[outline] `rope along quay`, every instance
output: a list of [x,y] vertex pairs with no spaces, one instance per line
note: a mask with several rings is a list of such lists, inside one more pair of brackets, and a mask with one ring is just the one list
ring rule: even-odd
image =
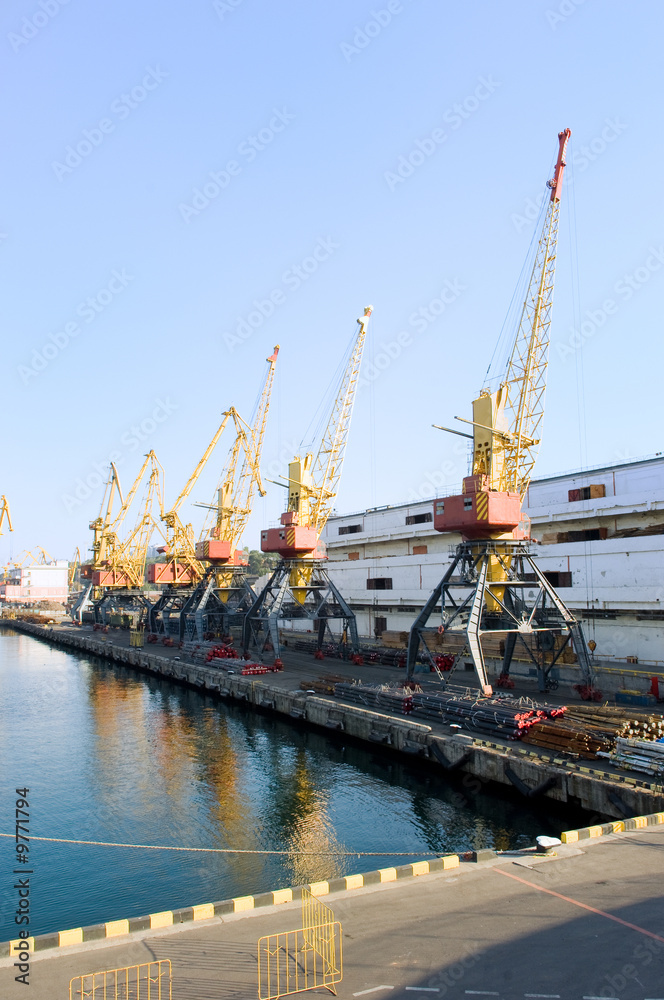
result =
[[[136,844],[57,838],[31,836],[30,841],[36,841],[80,845],[114,847],[119,848],[153,850],[195,852],[233,854],[264,855],[328,856],[341,857],[401,857],[408,856],[431,857],[440,857],[438,853],[433,851],[407,850],[398,852],[388,851],[377,851],[373,852],[334,850],[324,851],[305,851],[287,850],[210,848]],[[16,834],[0,833],[0,837],[14,839]]]

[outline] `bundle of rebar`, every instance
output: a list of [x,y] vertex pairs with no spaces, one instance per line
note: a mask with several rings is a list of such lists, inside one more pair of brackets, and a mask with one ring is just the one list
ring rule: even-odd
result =
[[612,754],[605,756],[610,756],[611,761],[624,768],[641,772],[656,776],[664,776],[664,740],[652,741],[618,738],[615,749]]
[[366,707],[376,708],[382,711],[395,712],[409,715],[413,710],[413,691],[407,688],[391,688],[385,685],[373,686],[344,682],[335,684],[334,689],[335,697]]

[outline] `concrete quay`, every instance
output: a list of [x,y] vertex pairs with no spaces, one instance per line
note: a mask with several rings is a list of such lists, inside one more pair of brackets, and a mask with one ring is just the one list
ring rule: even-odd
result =
[[[308,654],[285,650],[283,672],[247,678],[218,666],[187,662],[185,651],[165,647],[131,648],[128,633],[119,630],[108,636],[73,626],[40,626],[15,620],[0,619],[1,624],[39,639],[88,654],[100,656],[121,665],[195,688],[210,696],[226,699],[279,715],[294,722],[336,731],[374,747],[378,744],[394,752],[419,759],[458,777],[471,790],[477,790],[477,782],[499,785],[530,798],[541,797],[588,812],[591,824],[664,810],[664,787],[631,772],[623,772],[605,761],[574,761],[546,750],[495,737],[487,740],[471,734],[461,738],[448,725],[419,723],[413,717],[382,712],[346,703],[332,697],[301,690],[300,685],[328,673],[351,678],[360,678],[365,683],[393,683],[403,680],[403,670],[379,665],[356,666],[340,660],[316,661]],[[216,661],[231,669],[239,669],[239,661]]]
[[[490,997],[500,1000],[662,1000],[664,976],[664,917],[659,890],[664,880],[664,828],[654,827],[561,845],[554,856],[539,856],[528,850],[401,880],[379,881],[321,895],[343,927],[343,980],[336,989],[343,1000],[365,996],[407,1000],[406,994],[460,1000]],[[193,923],[163,926],[105,940],[66,946],[29,955],[29,994],[32,1000],[51,1000],[68,997],[70,980],[75,976],[169,958],[173,972],[173,997],[179,1000],[232,1000],[257,996],[257,938],[302,926],[300,904],[295,900],[216,916]],[[0,995],[6,1000],[26,995],[12,956],[0,959]]]

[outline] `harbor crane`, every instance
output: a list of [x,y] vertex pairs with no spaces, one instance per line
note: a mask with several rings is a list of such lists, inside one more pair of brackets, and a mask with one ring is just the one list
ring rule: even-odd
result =
[[80,551],[78,547],[77,547],[72,558],[69,562],[68,569],[68,590],[70,593],[75,584],[80,566],[81,560]]
[[263,652],[273,650],[276,659],[280,654],[279,622],[283,620],[302,620],[311,622],[317,629],[317,647],[321,649],[332,619],[342,620],[342,644],[349,638],[353,651],[359,650],[355,615],[330,578],[323,561],[324,557],[320,536],[331,511],[336,496],[344,459],[368,323],[373,309],[370,305],[358,321],[359,325],[331,412],[315,458],[312,452],[295,456],[288,468],[288,480],[283,484],[288,491],[287,508],[280,518],[280,526],[261,531],[261,551],[280,555],[281,559],[244,619],[243,642],[245,653],[251,644]]
[[[123,498],[117,469],[112,462],[99,517],[89,525],[93,533],[92,562],[81,567],[81,576],[89,581],[88,597],[91,589],[94,613],[96,622],[106,623],[111,613],[138,609],[142,617],[147,613],[148,601],[141,591],[145,581],[145,565],[148,546],[155,529],[162,531],[152,512],[155,498],[161,511],[163,507],[163,471],[153,450],[146,454],[140,470],[127,495]],[[139,487],[145,478],[144,491],[134,527],[121,542],[120,532]],[[116,495],[120,497],[121,505],[116,517],[111,516]]]
[[[558,134],[558,153],[542,227],[521,315],[504,376],[496,390],[485,388],[472,403],[472,419],[454,418],[472,426],[472,434],[444,427],[438,428],[472,440],[472,474],[464,478],[462,494],[434,500],[434,528],[442,532],[460,532],[462,539],[448,569],[411,628],[407,658],[407,676],[411,680],[419,658],[435,669],[444,684],[450,674],[440,664],[453,669],[461,659],[471,657],[483,694],[491,694],[482,645],[483,636],[494,637],[503,655],[502,671],[496,686],[513,687],[509,672],[517,641],[525,648],[537,671],[540,692],[558,687],[552,672],[564,649],[572,642],[584,682],[578,687],[583,698],[597,698],[591,661],[579,621],[568,609],[529,551],[530,527],[522,509],[540,443],[544,409],[560,204],[567,146],[571,132],[567,128]],[[431,617],[440,614],[434,626],[429,624]]]
[[2,528],[4,523],[6,523],[7,529],[11,532],[13,529],[9,505],[6,498],[3,494],[0,498],[0,535],[2,535]]
[[[151,565],[149,579],[153,583],[168,582],[169,587],[150,610],[149,621],[152,632],[164,632],[177,638],[202,639],[206,635],[227,633],[231,624],[238,622],[251,605],[255,596],[245,577],[245,562],[241,551],[237,548],[252,510],[256,489],[261,496],[265,495],[259,468],[279,348],[277,344],[267,363],[252,422],[248,424],[233,406],[224,413],[221,425],[171,510],[162,515],[167,527],[168,562]],[[199,504],[209,511],[199,539],[195,544],[192,525],[183,526],[179,516],[179,509],[199,478],[230,418],[235,428],[235,437],[217,487],[215,504]]]

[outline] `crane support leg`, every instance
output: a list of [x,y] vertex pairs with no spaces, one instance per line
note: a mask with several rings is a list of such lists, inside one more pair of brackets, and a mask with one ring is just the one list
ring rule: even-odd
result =
[[481,643],[481,629],[482,613],[485,602],[489,556],[485,553],[482,559],[477,579],[476,587],[471,606],[466,629],[467,640],[482,692],[487,695],[492,695],[492,690],[487,680],[486,668]]
[[[279,564],[245,616],[243,631],[243,646],[246,654],[252,646],[260,654],[273,652],[276,659],[280,656],[279,622],[300,622],[308,630],[316,628],[320,650],[327,629],[340,648],[344,645],[343,635],[347,637],[354,652],[359,652],[359,645],[356,619],[354,613],[330,578],[326,566],[321,562],[314,562],[304,601],[300,600],[302,587],[298,587],[297,597],[291,587],[291,572],[299,567],[295,560],[283,560]],[[340,623],[340,636],[332,633],[331,624],[334,620]]]
[[424,607],[416,619],[410,631],[408,644],[406,674],[408,680],[412,680],[421,644],[426,646],[423,635],[429,619],[440,601],[442,617],[445,618],[445,597],[448,585],[461,559],[460,546],[444,577],[431,594]]
[[[558,680],[552,672],[571,639],[584,682],[579,691],[582,697],[595,698],[600,694],[594,689],[594,674],[580,624],[536,564],[523,540],[497,539],[462,542],[444,578],[434,590],[411,628],[408,650],[408,679],[412,679],[418,658],[423,656],[422,647],[443,685],[447,683],[452,660],[452,671],[469,651],[482,691],[488,692],[489,684],[482,640],[493,637],[493,649],[504,642],[502,653],[502,670],[497,682],[497,687],[511,687],[509,673],[518,640],[527,658],[536,669],[541,692],[558,687]],[[428,622],[440,603],[440,627],[428,627]],[[427,644],[436,632],[435,653]]]

